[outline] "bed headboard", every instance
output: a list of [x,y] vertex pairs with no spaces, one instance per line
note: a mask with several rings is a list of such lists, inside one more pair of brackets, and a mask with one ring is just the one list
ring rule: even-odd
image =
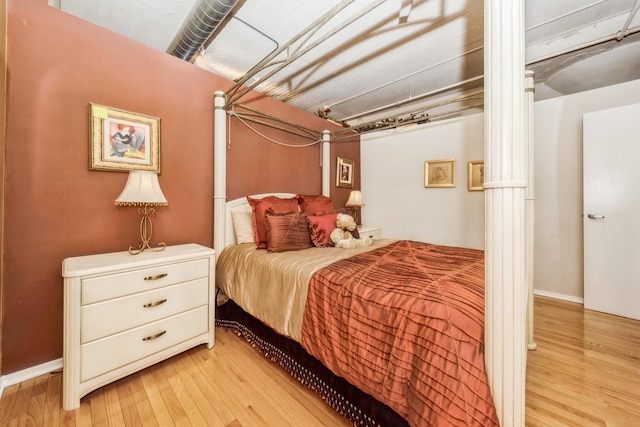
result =
[[[232,211],[248,212],[252,212],[251,206],[249,204],[246,197],[235,199],[227,202],[226,205],[224,220],[225,240],[225,247],[235,244],[236,241],[231,214]],[[248,197],[259,199],[268,196],[276,196],[282,198],[291,198],[296,196],[296,194],[290,193],[263,193],[265,194],[251,195]]]

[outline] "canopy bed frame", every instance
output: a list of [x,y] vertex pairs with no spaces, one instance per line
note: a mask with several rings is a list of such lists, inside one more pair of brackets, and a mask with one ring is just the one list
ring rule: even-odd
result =
[[[485,2],[485,156],[485,297],[485,362],[493,397],[500,422],[504,426],[524,426],[526,359],[527,348],[534,349],[532,296],[533,276],[533,110],[533,74],[524,72],[524,5],[522,1],[494,0]],[[215,92],[214,223],[214,247],[218,255],[225,248],[228,229],[226,207],[226,123],[227,107],[224,92]],[[326,130],[323,134],[323,167],[322,193],[328,196],[330,191],[329,160],[330,133]]]

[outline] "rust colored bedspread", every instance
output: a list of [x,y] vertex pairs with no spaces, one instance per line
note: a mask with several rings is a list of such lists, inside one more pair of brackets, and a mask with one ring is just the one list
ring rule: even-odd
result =
[[308,352],[320,360],[335,373],[394,409],[413,426],[497,426],[498,422],[487,380],[483,356],[484,330],[484,254],[480,250],[434,245],[411,241],[398,241],[387,246],[334,263],[316,272],[311,281],[302,326],[302,344]]

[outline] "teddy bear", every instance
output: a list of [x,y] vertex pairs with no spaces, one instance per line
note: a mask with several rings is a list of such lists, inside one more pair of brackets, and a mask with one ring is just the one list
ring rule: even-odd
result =
[[355,238],[351,232],[356,229],[357,225],[353,217],[347,214],[339,213],[338,212],[336,222],[336,227],[330,235],[330,239],[334,244],[334,246],[346,249],[349,249],[364,246],[368,246],[372,244],[372,239],[368,237],[364,238]]

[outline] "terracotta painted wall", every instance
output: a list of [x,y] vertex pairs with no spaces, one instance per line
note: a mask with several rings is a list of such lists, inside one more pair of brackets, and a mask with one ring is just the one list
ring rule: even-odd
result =
[[[275,129],[248,122],[232,116],[228,127],[231,143],[227,153],[227,198],[230,200],[250,194],[257,194],[274,191],[309,194],[319,194],[321,190],[321,143],[305,148],[291,148],[269,141],[274,140],[280,143],[295,145],[307,145],[313,141]],[[348,197],[350,189],[335,187],[336,157],[344,157],[359,162],[360,154],[359,136],[350,140],[331,144],[331,194],[336,208],[343,207]],[[323,130],[336,131],[341,127],[287,105],[281,104],[277,115],[290,121],[318,131],[319,139]],[[273,101],[258,94],[250,94],[240,100],[240,104],[245,104],[258,111],[273,114]],[[360,168],[358,164],[354,178],[354,188],[360,188]]]
[[[154,221],[154,238],[170,244],[192,242],[212,246],[213,184],[213,92],[228,89],[231,83],[165,53],[156,51],[49,7],[46,0],[8,0],[8,88],[7,95],[4,257],[2,269],[3,306],[1,374],[6,374],[59,358],[62,354],[63,280],[61,276],[61,263],[65,257],[122,250],[139,241],[136,209],[117,207],[113,203],[128,179],[125,173],[89,170],[89,101],[161,118],[161,186],[170,206],[159,209]],[[229,183],[227,195],[231,198],[250,193],[269,191],[320,192],[317,147],[295,155],[273,145],[258,141],[256,136],[232,124],[232,147],[228,169]],[[276,101],[257,98],[242,101],[293,121],[300,120],[325,128],[325,123],[311,114],[303,113]],[[332,150],[332,163],[337,155],[359,159],[358,141],[348,144],[338,144]],[[336,204],[344,203],[349,191],[338,189]]]

